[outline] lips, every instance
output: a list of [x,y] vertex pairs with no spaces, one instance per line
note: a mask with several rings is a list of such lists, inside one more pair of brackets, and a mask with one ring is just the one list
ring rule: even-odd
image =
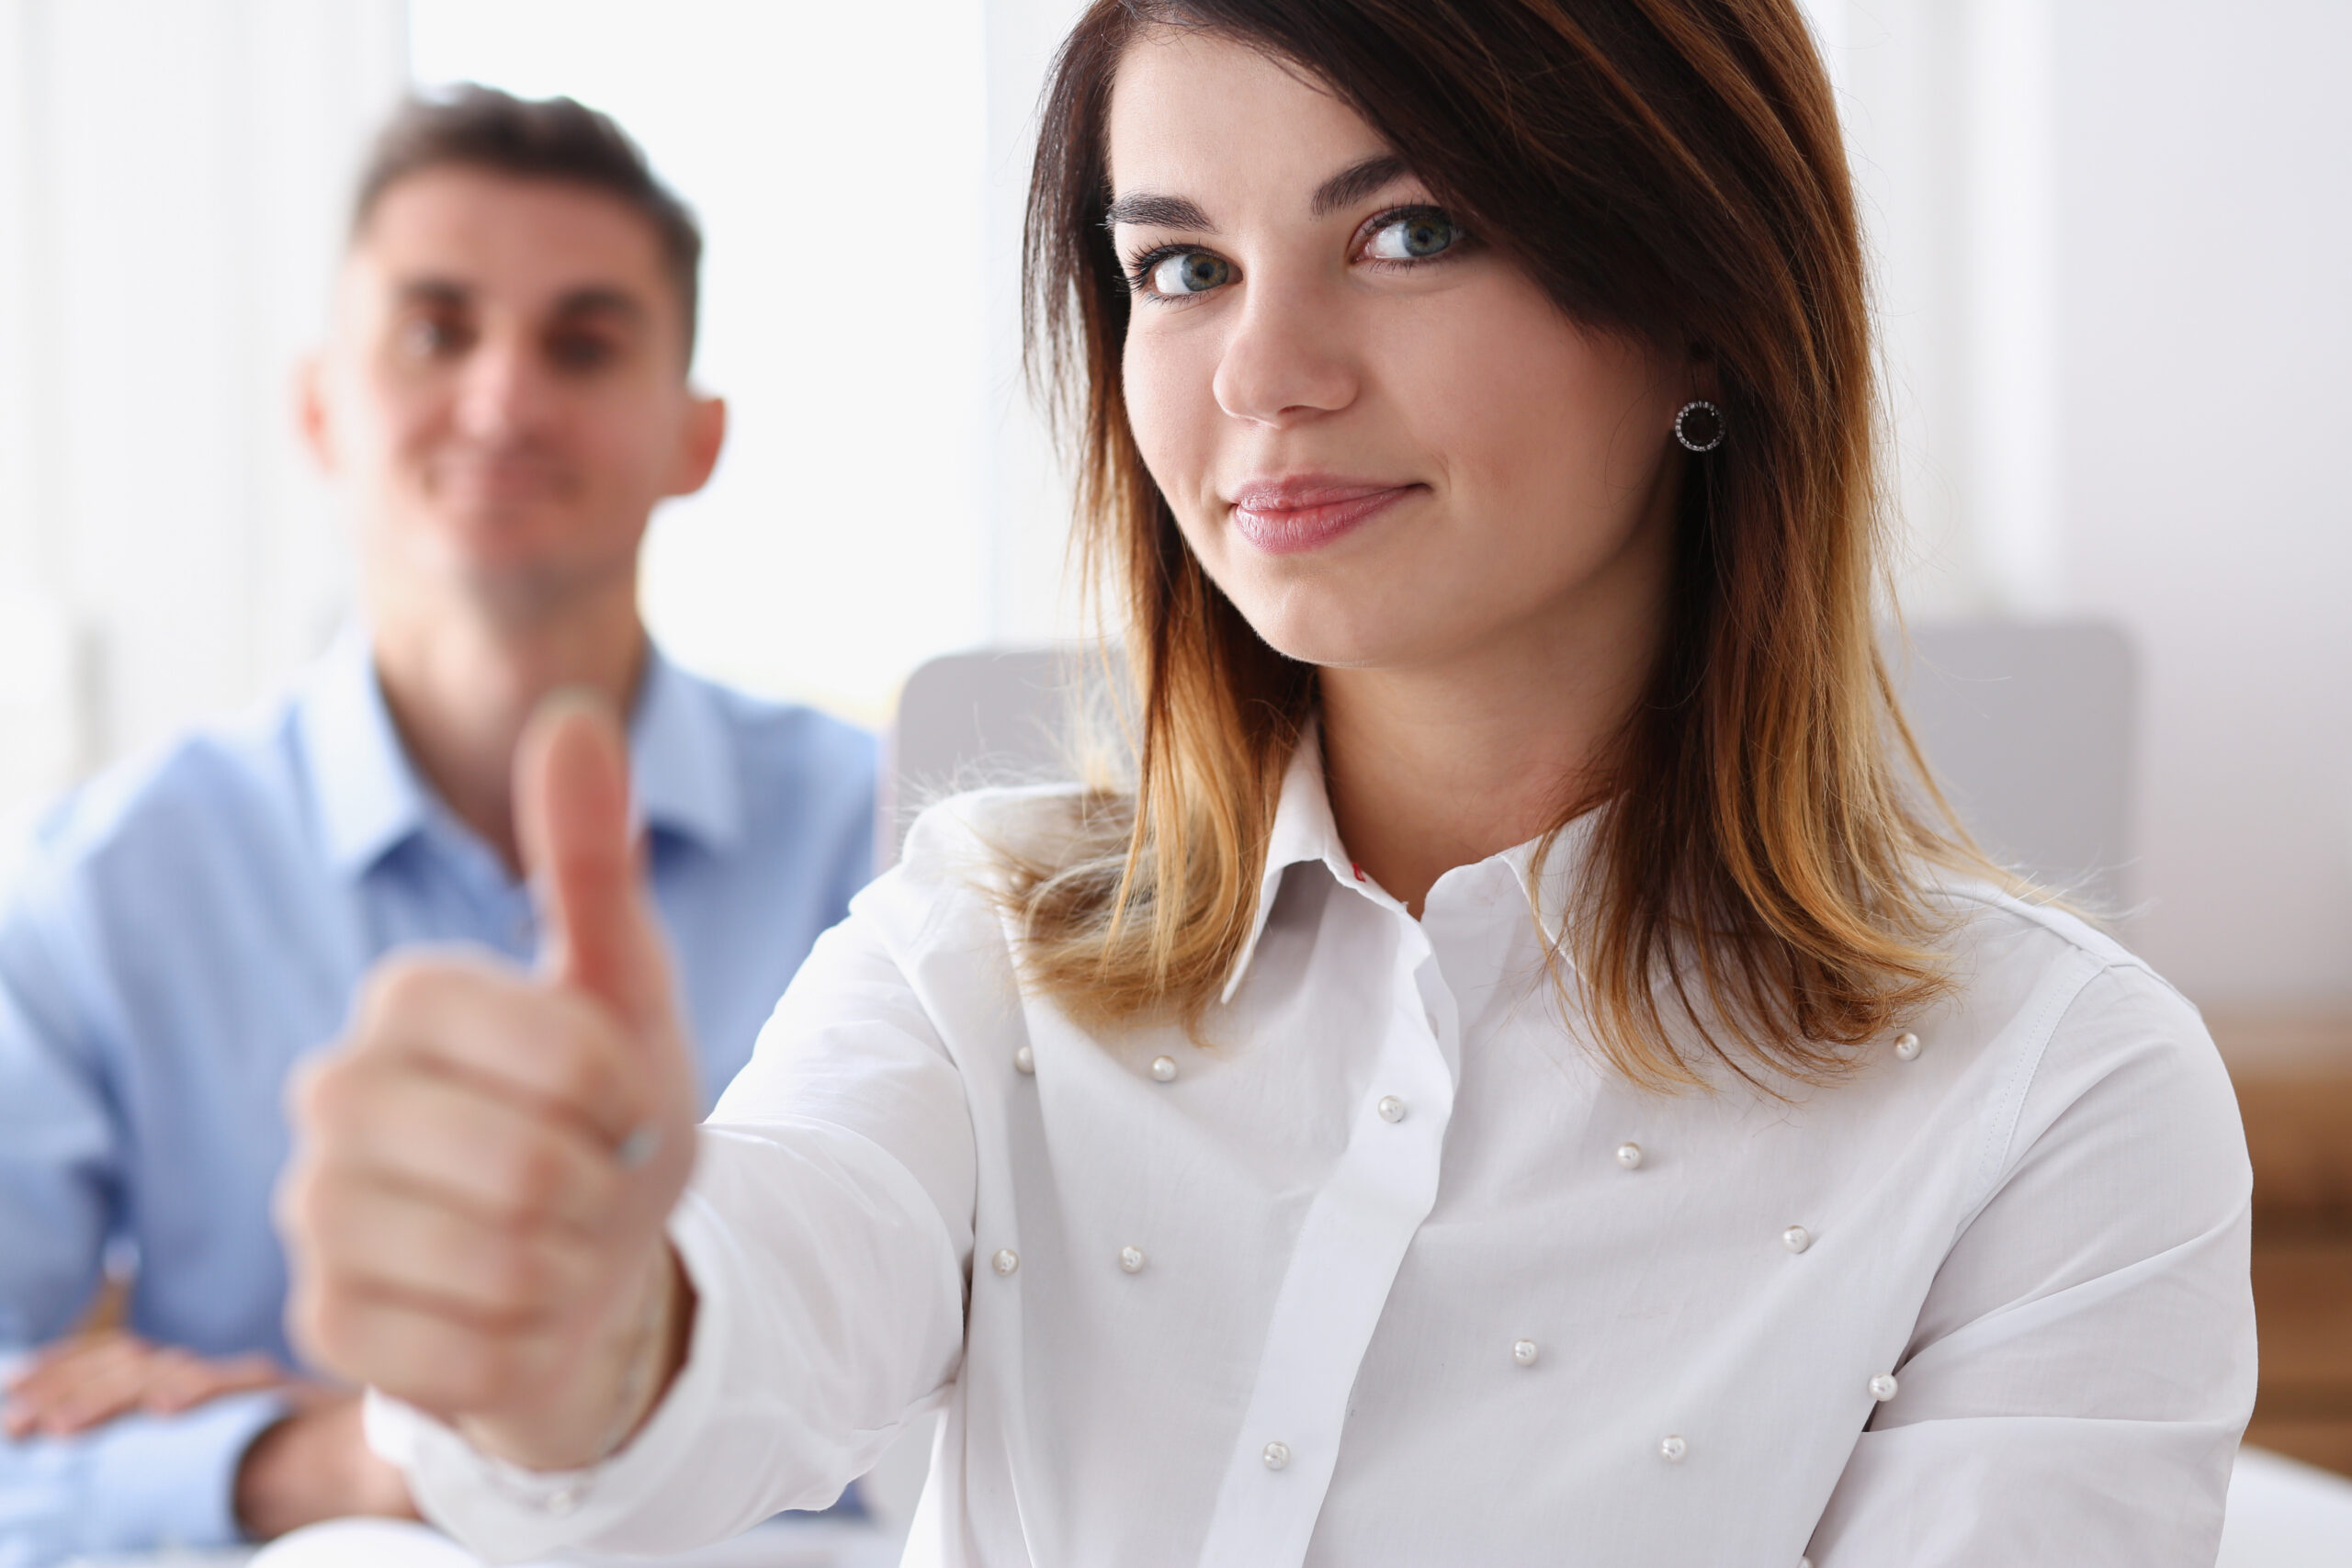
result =
[[1424,488],[1417,484],[1395,485],[1317,476],[1250,480],[1237,488],[1230,508],[1235,529],[1257,549],[1273,555],[1303,554],[1335,542]]

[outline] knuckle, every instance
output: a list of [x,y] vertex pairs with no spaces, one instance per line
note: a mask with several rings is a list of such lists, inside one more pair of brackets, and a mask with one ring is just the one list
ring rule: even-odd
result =
[[530,1230],[553,1217],[569,1187],[569,1163],[553,1141],[542,1136],[517,1141],[508,1151],[501,1189],[505,1218],[513,1225]]

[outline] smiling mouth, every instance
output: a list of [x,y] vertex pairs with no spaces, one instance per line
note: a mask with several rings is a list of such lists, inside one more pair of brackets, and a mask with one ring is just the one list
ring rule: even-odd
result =
[[1389,508],[1426,488],[1417,483],[1398,486],[1323,481],[1286,481],[1244,487],[1230,507],[1235,529],[1257,549],[1272,555],[1295,555],[1320,548],[1352,532]]

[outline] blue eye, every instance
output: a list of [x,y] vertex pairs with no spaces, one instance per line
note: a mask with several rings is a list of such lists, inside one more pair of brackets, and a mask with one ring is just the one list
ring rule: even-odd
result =
[[1233,269],[1228,262],[1204,252],[1188,251],[1169,254],[1148,264],[1144,274],[1150,288],[1159,295],[1176,297],[1204,293],[1230,282]]
[[1363,254],[1368,260],[1407,262],[1434,257],[1455,246],[1464,237],[1463,228],[1446,214],[1436,209],[1423,209],[1398,213],[1380,224],[1367,240]]

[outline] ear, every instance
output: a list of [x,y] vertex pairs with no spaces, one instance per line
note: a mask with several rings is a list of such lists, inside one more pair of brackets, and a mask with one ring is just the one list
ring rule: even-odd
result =
[[669,498],[695,494],[709,480],[724,445],[728,423],[728,411],[724,399],[691,393],[683,414],[681,436],[672,471],[662,493]]
[[1694,344],[1690,351],[1686,371],[1690,397],[1721,403],[1721,379],[1715,356],[1711,349]]
[[322,472],[332,476],[339,468],[334,440],[326,381],[328,374],[323,354],[315,352],[304,356],[295,367],[293,386],[295,419],[303,446]]

